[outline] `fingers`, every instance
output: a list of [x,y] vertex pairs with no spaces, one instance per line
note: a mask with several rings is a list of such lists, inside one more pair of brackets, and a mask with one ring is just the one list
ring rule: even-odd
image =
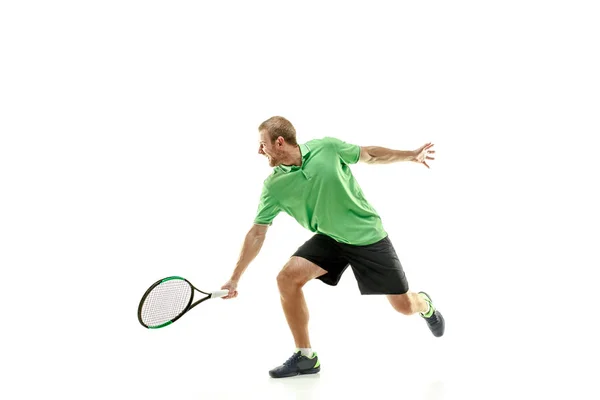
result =
[[228,290],[229,293],[225,296],[221,297],[223,299],[231,299],[237,297],[238,293],[236,289],[237,289],[237,281],[232,279],[231,279],[225,283],[221,288],[223,290]]
[[431,156],[435,154],[435,150],[430,150],[434,145],[430,142],[423,146],[423,159],[422,163],[430,170],[430,166],[427,164],[426,160],[435,160],[435,157]]
[[222,297],[222,299],[231,299],[237,297],[238,293],[237,290],[236,290],[230,286],[226,285],[221,288],[221,289],[225,289],[229,291],[228,295]]

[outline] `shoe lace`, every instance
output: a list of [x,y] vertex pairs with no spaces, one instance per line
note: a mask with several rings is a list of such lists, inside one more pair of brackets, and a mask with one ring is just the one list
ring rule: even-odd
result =
[[301,353],[300,352],[296,352],[298,353],[295,353],[286,361],[284,363],[285,366],[289,366],[297,362],[300,357],[301,357]]
[[434,312],[428,319],[430,324],[434,324],[438,323],[438,318],[436,313]]

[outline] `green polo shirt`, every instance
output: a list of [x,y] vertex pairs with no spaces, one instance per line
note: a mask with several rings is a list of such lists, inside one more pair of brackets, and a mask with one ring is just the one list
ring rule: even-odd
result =
[[368,245],[383,239],[387,234],[382,225],[381,217],[365,198],[359,185],[351,172],[349,165],[357,163],[360,155],[360,147],[331,137],[316,139],[300,145],[302,160],[302,166],[277,166],[264,183],[254,224],[270,225],[281,210],[297,220],[300,225],[313,232],[327,235],[339,242],[357,245]]

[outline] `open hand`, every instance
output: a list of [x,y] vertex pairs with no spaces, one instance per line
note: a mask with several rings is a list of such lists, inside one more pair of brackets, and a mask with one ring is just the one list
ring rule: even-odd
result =
[[415,151],[415,157],[414,161],[418,163],[424,164],[427,168],[430,168],[428,164],[427,165],[427,160],[434,160],[435,158],[431,156],[435,154],[435,150],[431,150],[434,145],[431,143],[427,143],[421,147],[416,150]]

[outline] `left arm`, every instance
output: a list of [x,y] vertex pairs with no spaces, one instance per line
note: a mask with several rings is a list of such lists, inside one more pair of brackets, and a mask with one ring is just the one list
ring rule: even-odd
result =
[[413,151],[401,150],[395,150],[383,147],[375,146],[362,146],[360,150],[360,156],[359,161],[371,164],[387,164],[397,162],[411,161],[423,164],[429,168],[426,160],[431,160],[435,159],[431,155],[435,153],[435,150],[431,150],[433,143],[428,143]]

